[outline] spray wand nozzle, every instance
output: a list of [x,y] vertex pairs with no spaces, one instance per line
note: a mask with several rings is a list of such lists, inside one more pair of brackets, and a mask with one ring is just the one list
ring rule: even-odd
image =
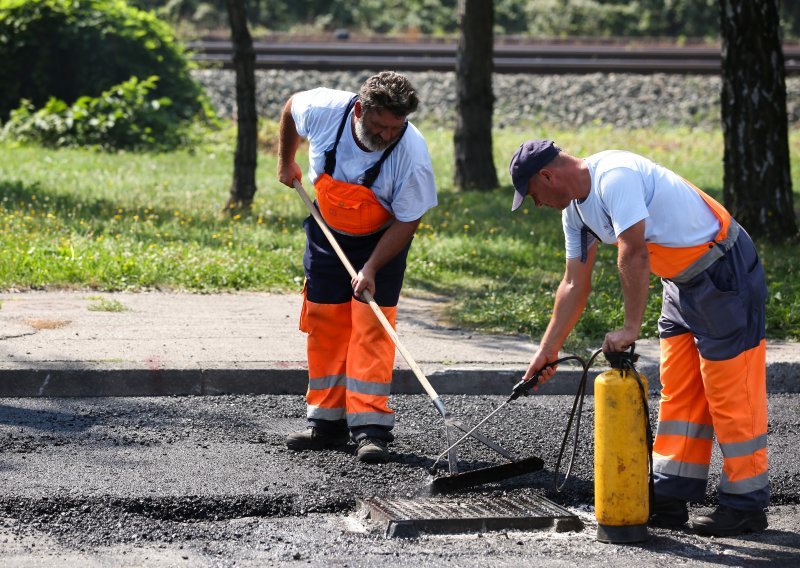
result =
[[528,379],[523,379],[516,383],[512,389],[512,393],[507,402],[515,400],[523,395],[528,395],[530,391],[538,384],[542,374],[541,369]]

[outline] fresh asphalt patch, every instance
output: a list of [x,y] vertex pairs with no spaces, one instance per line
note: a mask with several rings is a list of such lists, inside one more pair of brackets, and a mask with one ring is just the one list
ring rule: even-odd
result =
[[[0,399],[0,549],[12,565],[83,562],[92,565],[279,565],[296,561],[314,565],[372,566],[389,562],[396,566],[463,565],[511,566],[533,561],[545,566],[603,565],[644,566],[690,561],[699,566],[791,565],[800,553],[800,477],[796,439],[800,426],[800,395],[770,393],[770,473],[773,495],[768,532],[736,539],[708,539],[683,531],[651,530],[651,540],[636,546],[603,545],[594,541],[593,498],[593,399],[586,398],[575,462],[564,492],[554,490],[554,471],[572,396],[531,396],[514,401],[482,428],[483,433],[520,457],[540,456],[546,465],[543,471],[457,494],[458,499],[543,496],[578,514],[586,526],[581,532],[507,531],[458,535],[423,535],[414,539],[386,539],[381,527],[355,512],[358,497],[411,497],[431,479],[428,469],[445,446],[444,422],[424,395],[393,396],[397,425],[388,464],[364,465],[356,460],[353,445],[327,452],[289,452],[284,445],[285,433],[304,426],[305,403],[300,396],[230,396],[204,397]],[[474,424],[504,401],[502,396],[446,396],[445,406],[466,424]],[[461,468],[468,469],[502,463],[495,452],[469,440],[459,450]],[[716,504],[714,490],[722,460],[715,449],[707,498],[692,508],[701,511]],[[570,442],[560,476],[569,465]],[[658,401],[651,396],[653,424]]]

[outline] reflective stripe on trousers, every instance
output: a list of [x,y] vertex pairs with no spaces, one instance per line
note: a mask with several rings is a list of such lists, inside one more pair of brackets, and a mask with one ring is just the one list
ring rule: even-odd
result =
[[720,504],[739,509],[754,509],[766,507],[769,501],[767,450],[766,350],[764,325],[766,290],[762,268],[750,237],[743,231],[733,248],[705,271],[688,282],[679,284],[664,279],[664,295],[659,328],[661,340],[661,375],[662,389],[658,428],[654,448],[654,465],[657,494],[690,500],[703,500],[705,493],[714,434],[723,453],[723,470],[718,488]]

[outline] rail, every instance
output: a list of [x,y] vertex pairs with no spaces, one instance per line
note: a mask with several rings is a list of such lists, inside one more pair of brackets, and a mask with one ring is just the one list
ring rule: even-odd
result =
[[[528,73],[551,74],[604,72],[633,73],[718,74],[721,70],[721,53],[718,47],[636,47],[613,45],[536,45],[496,45],[493,53],[494,73]],[[390,69],[409,71],[454,71],[456,66],[457,48],[453,43],[386,43],[346,42],[254,42],[257,69],[332,70]],[[233,67],[233,50],[230,42],[218,40],[195,41],[188,45],[195,61],[229,68]],[[793,45],[784,47],[786,73],[800,73],[800,46]]]

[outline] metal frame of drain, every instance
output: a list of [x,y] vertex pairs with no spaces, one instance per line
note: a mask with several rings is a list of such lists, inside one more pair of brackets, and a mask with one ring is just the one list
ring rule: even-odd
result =
[[448,534],[510,530],[551,529],[561,532],[582,530],[583,524],[578,517],[566,509],[541,496],[472,496],[440,497],[420,499],[387,499],[383,498],[357,499],[357,506],[360,512],[366,512],[368,518],[378,523],[386,523],[386,536],[393,538],[413,538],[423,533],[434,534]]

